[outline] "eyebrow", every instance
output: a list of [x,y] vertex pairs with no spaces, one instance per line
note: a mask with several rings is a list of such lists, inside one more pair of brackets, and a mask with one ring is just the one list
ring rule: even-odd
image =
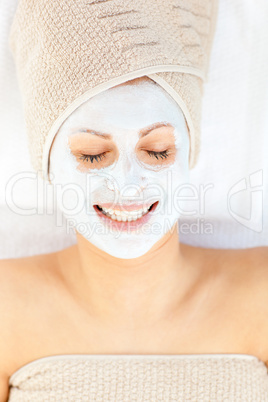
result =
[[154,130],[161,127],[173,127],[170,123],[166,122],[158,122],[151,125],[150,125],[139,131],[139,138],[141,138],[147,135],[153,131]]
[[106,140],[107,140],[111,139],[111,135],[106,133],[100,132],[92,129],[82,128],[76,131],[81,132],[86,132],[90,134],[98,136]]
[[[161,127],[173,127],[170,123],[166,122],[156,122],[158,123],[154,123],[144,128],[139,131],[139,138],[142,138],[150,133],[154,130]],[[82,128],[76,131],[81,132],[86,132],[90,134],[98,136],[106,140],[110,140],[112,137],[110,134],[97,131],[92,129]]]

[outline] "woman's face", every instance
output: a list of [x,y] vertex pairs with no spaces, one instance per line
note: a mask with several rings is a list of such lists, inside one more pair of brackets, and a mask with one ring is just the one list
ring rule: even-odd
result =
[[121,84],[93,97],[78,108],[64,122],[54,140],[50,157],[50,172],[51,182],[56,185],[58,205],[67,219],[69,231],[72,227],[98,248],[115,257],[128,259],[138,257],[144,254],[173,227],[180,215],[175,197],[178,192],[179,186],[188,181],[189,136],[183,113],[175,101],[159,86],[147,78],[142,80],[132,80],[132,84]]

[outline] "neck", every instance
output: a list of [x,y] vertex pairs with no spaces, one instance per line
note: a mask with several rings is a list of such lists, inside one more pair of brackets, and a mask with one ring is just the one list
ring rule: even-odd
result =
[[122,259],[111,256],[93,245],[77,232],[77,245],[72,247],[72,255],[67,255],[60,262],[61,267],[64,268],[64,276],[68,275],[67,280],[72,291],[93,315],[104,320],[122,321],[123,320],[134,322],[147,320],[156,322],[169,316],[176,308],[186,293],[187,279],[193,280],[185,259],[182,254],[178,236],[178,228],[177,224],[165,235],[143,256],[132,259]]

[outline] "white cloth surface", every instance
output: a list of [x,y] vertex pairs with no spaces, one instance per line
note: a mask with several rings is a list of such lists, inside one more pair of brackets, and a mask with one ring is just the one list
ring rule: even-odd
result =
[[[218,248],[239,248],[268,246],[268,67],[268,27],[267,23],[268,5],[267,0],[219,0],[219,14],[211,58],[209,79],[205,86],[201,138],[201,152],[197,166],[190,173],[192,186],[199,195],[203,192],[205,196],[200,196],[199,201],[191,200],[185,201],[185,210],[196,212],[180,219],[180,241],[195,246]],[[7,41],[9,31],[18,0],[0,0],[0,121],[1,125],[0,138],[0,258],[14,258],[56,251],[74,244],[76,240],[72,231],[68,233],[64,224],[60,225],[55,216],[42,210],[42,190],[38,198],[39,211],[29,211],[30,215],[20,214],[21,210],[37,208],[37,184],[30,163],[20,94],[16,77],[15,67]],[[13,182],[13,201],[20,210],[15,211],[10,198],[10,189]],[[47,197],[47,205],[49,209],[54,201],[51,195]],[[18,174],[28,172],[29,178],[19,179]],[[193,195],[193,190],[189,190],[189,195]]]

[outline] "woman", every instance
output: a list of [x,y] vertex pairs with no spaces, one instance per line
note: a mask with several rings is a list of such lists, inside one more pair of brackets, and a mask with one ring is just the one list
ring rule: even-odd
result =
[[[59,191],[58,204],[77,233],[77,244],[59,252],[14,260],[1,261],[1,375],[1,397],[3,401],[8,399],[8,385],[11,385],[9,400],[120,400],[241,400],[268,401],[268,381],[265,363],[268,359],[267,331],[267,247],[244,250],[217,250],[192,247],[179,242],[177,220],[180,215],[177,204],[178,190],[188,179],[188,171],[193,151],[193,131],[187,114],[165,90],[146,77],[112,86],[75,107],[54,126],[54,131],[60,125],[57,135],[50,136],[51,147],[47,147],[50,181]],[[76,194],[63,193],[67,185]],[[168,186],[168,177],[172,185]]]
[[[105,221],[106,233],[83,234],[77,232],[77,244],[55,253],[1,262],[1,320],[2,324],[1,339],[1,400],[6,400],[9,377],[21,367],[42,357],[73,354],[100,355],[155,355],[238,354],[255,356],[263,362],[268,361],[267,332],[267,248],[262,247],[244,250],[218,250],[197,248],[179,243],[176,220],[168,232],[163,235],[148,232],[137,234],[137,227],[143,228],[142,217],[129,221],[119,221],[106,214],[102,220],[97,212],[88,214],[88,224]],[[79,153],[99,154],[100,148],[110,153],[107,168],[113,164],[113,156],[117,157],[117,170],[113,179],[119,181],[120,191],[133,182],[133,175],[140,168],[142,173],[137,179],[149,177],[156,164],[143,154],[145,149],[162,151],[167,147],[177,172],[174,182],[178,185],[187,177],[188,147],[187,128],[180,110],[164,91],[144,77],[119,86],[90,100],[75,111],[61,128],[52,147],[50,167],[55,185],[80,184],[83,191],[82,176],[91,171],[90,161],[81,161]],[[96,193],[92,192],[93,199],[86,199],[93,204],[101,199],[113,202],[114,191],[104,184],[107,193],[97,191],[102,187],[95,186],[94,180],[103,180],[98,177],[98,169],[94,164],[92,178]],[[145,137],[148,143],[139,143],[136,127],[144,128],[148,122],[155,123],[159,116],[173,125],[155,129]],[[112,140],[86,133],[70,133],[76,128],[85,126],[98,132],[109,126]],[[164,211],[150,215],[148,222],[163,222]],[[135,148],[139,159],[146,159],[147,167],[133,166]],[[129,214],[128,208],[137,200],[134,193],[123,206],[125,215]],[[171,168],[164,158],[156,172],[156,176]],[[129,231],[111,226],[114,222],[132,227]],[[31,400],[42,400],[42,393],[33,394]],[[85,217],[82,212],[76,214],[77,224]],[[175,218],[176,212],[166,216],[170,222]],[[12,388],[13,401],[20,397]],[[172,148],[174,143],[181,138],[179,147]],[[169,201],[175,193],[166,192]],[[158,202],[163,205],[166,197],[162,196]],[[71,156],[69,160],[66,155],[69,149]],[[68,219],[74,219],[74,215],[69,214]],[[177,137],[174,142],[172,131]],[[34,399],[34,395],[39,395],[39,399]]]

